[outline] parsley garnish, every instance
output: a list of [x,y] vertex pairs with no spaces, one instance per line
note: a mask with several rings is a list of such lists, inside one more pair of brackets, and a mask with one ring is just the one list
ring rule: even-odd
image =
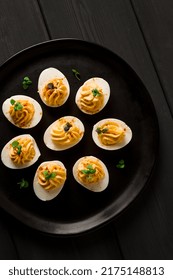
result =
[[23,178],[20,182],[16,183],[20,186],[20,189],[25,188],[27,188],[29,185],[28,181]]
[[108,128],[103,128],[102,130],[99,126],[96,130],[97,133],[99,134],[108,132]]
[[89,166],[88,164],[86,168],[88,169],[81,170],[82,173],[88,175],[93,174],[97,171],[96,170],[95,168],[94,170],[91,164]]
[[75,69],[72,69],[72,71],[75,77],[79,80],[81,79],[80,73]]
[[52,172],[52,173],[47,170],[43,171],[43,173],[45,177],[46,180],[48,180],[56,177],[57,173],[56,172]]
[[23,88],[24,90],[28,89],[29,85],[33,84],[32,83],[32,82],[29,77],[24,77],[22,82]]
[[71,126],[72,128],[72,123],[71,125],[68,121],[64,126],[64,131],[67,132],[70,128]]
[[125,162],[122,158],[120,161],[119,159],[118,165],[117,163],[116,167],[121,169],[125,168]]
[[92,90],[92,91],[94,97],[99,96],[100,96],[100,93],[96,88]]
[[17,141],[13,141],[11,145],[12,145],[13,149],[17,149],[17,154],[20,155],[22,148],[22,146],[18,144],[20,143]]
[[13,99],[10,100],[11,105],[15,106],[14,107],[15,112],[16,111],[24,109],[23,108],[22,104],[20,102],[16,101]]

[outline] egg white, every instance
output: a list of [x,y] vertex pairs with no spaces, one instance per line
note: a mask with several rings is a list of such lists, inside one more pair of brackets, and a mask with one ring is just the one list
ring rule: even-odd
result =
[[44,166],[50,163],[54,163],[60,166],[66,170],[65,166],[64,165],[61,161],[55,160],[51,161],[46,161],[41,163],[38,167],[35,174],[33,182],[33,187],[35,195],[41,200],[44,201],[48,201],[54,199],[61,191],[65,183],[65,182],[58,188],[53,190],[47,191],[40,185],[38,181],[38,177],[37,175],[39,167]]
[[[128,125],[124,122],[121,120],[113,118],[109,118],[101,120],[98,122],[93,126],[92,135],[93,140],[97,146],[103,149],[108,150],[117,150],[124,147],[125,146],[131,141],[132,137],[132,131]],[[105,121],[106,122],[109,121],[117,123],[124,129],[126,129],[125,135],[122,141],[122,142],[112,145],[105,145],[101,143],[99,139],[98,134],[96,131],[97,128],[103,125],[104,125]]]
[[43,113],[42,109],[39,103],[34,99],[28,96],[24,95],[14,95],[4,101],[2,107],[2,111],[4,115],[7,119],[10,122],[14,125],[17,126],[14,122],[9,112],[11,105],[10,101],[12,100],[12,99],[16,101],[19,100],[27,100],[32,104],[33,104],[35,111],[34,115],[31,121],[28,125],[24,127],[19,127],[25,129],[32,128],[37,125],[40,121],[42,117]]
[[52,67],[51,67],[43,70],[39,76],[38,83],[38,92],[43,103],[50,107],[60,107],[56,105],[52,106],[48,105],[43,98],[42,95],[43,90],[45,86],[46,85],[52,80],[57,78],[59,79],[63,79],[63,82],[67,88],[67,95],[63,103],[61,106],[66,102],[69,96],[70,92],[70,88],[69,83],[67,79],[63,73],[57,69]]
[[75,101],[76,104],[81,111],[85,113],[90,115],[95,114],[96,114],[96,113],[92,113],[91,111],[91,113],[84,110],[80,107],[80,103],[79,103],[81,96],[82,88],[86,83],[90,83],[91,81],[91,83],[95,82],[102,90],[104,95],[104,100],[103,105],[97,113],[98,113],[99,112],[105,107],[110,97],[110,87],[107,81],[102,78],[98,77],[94,77],[92,78],[91,78],[84,82],[84,83],[78,90],[76,94]]
[[63,119],[66,119],[67,122],[73,120],[74,120],[75,125],[79,128],[81,132],[83,132],[82,136],[81,137],[78,142],[75,143],[69,146],[65,147],[63,147],[60,145],[55,144],[51,139],[51,131],[55,124],[58,120],[57,120],[50,125],[46,130],[44,134],[44,135],[43,139],[45,144],[49,149],[57,151],[60,151],[68,149],[74,146],[80,142],[83,137],[85,129],[83,124],[77,117],[71,116],[64,116]]
[[[6,144],[2,150],[1,155],[1,159],[4,165],[9,168],[14,169],[21,169],[26,168],[32,165],[37,161],[41,154],[34,138],[29,134],[22,134],[24,135],[20,135],[13,138]],[[33,141],[35,152],[35,157],[29,162],[23,165],[18,165],[14,164],[12,160],[11,160],[9,155],[10,151],[10,149],[12,142],[16,141],[18,139],[23,137],[26,137],[31,139]]]
[[[105,164],[99,159],[93,156],[84,156],[77,160],[73,167],[73,168],[72,172],[75,179],[78,183],[87,189],[94,192],[100,192],[104,190],[108,187],[109,181],[109,175],[108,170]],[[86,158],[94,160],[99,160],[99,162],[102,166],[105,173],[105,177],[101,180],[99,182],[86,185],[86,184],[81,183],[81,182],[78,178],[77,174],[79,164]]]

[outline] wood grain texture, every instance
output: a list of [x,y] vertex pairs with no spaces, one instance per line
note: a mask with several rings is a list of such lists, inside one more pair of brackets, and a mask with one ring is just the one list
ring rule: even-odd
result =
[[0,63],[1,64],[7,59],[11,56],[17,52],[34,44],[36,44],[49,39],[42,17],[40,15],[40,10],[37,1],[31,0],[32,1],[22,0],[24,1],[18,0],[14,0],[12,1],[8,0],[6,1],[0,1],[1,6],[0,11],[0,44],[1,48]]
[[172,18],[173,12],[173,1],[169,0],[158,0],[160,1],[148,0],[144,1],[132,0],[133,7],[142,32],[154,65],[157,72],[167,100],[172,114],[173,116],[173,81],[172,76],[173,54],[173,38],[172,34],[173,26],[173,22]]

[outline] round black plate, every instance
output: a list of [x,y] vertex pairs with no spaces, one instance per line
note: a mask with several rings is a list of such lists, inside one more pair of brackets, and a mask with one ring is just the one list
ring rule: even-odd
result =
[[[41,151],[41,158],[32,166],[22,170],[13,170],[6,167],[0,162],[1,177],[0,198],[0,206],[24,223],[34,228],[44,232],[56,234],[73,234],[80,233],[101,225],[116,216],[130,204],[144,187],[151,173],[156,158],[158,139],[158,125],[155,110],[149,94],[139,78],[129,65],[114,53],[96,44],[74,39],[48,41],[24,50],[11,58],[0,68],[1,107],[4,100],[9,97],[16,94],[26,94],[37,100],[41,105],[44,113],[41,122],[34,128],[25,130],[12,126],[0,111],[0,129],[1,133],[0,150],[12,138],[20,134],[29,133],[34,137]],[[78,117],[83,123],[85,127],[85,134],[81,142],[74,147],[65,151],[56,152],[50,150],[44,145],[43,138],[44,131],[54,120],[66,115],[72,115]],[[47,202],[42,202],[35,196],[32,184],[35,171],[41,162],[55,159],[62,161],[67,168],[68,178],[61,193],[54,200]],[[132,141],[125,147],[117,151],[108,151],[101,149],[94,144],[91,136],[92,126],[102,118],[119,118],[129,125],[133,133]],[[47,67],[55,67],[65,74],[70,84],[71,92],[68,101],[62,106],[58,108],[49,108],[43,104],[37,92],[38,75]],[[100,193],[93,193],[79,185],[74,179],[72,173],[72,167],[79,158],[87,155],[92,155],[101,159],[107,166],[110,176],[110,182],[106,190]],[[77,90],[90,77],[102,77],[109,83],[111,90],[111,95],[108,103],[102,111],[92,116],[82,113],[77,107],[74,101]],[[22,87],[22,80],[27,75],[32,81],[32,85],[25,91]],[[17,183],[23,178],[29,181],[29,187],[25,189],[20,189]],[[125,162],[125,169],[119,169],[115,166],[123,158]],[[77,80],[73,74],[72,69],[80,71],[81,81]]]

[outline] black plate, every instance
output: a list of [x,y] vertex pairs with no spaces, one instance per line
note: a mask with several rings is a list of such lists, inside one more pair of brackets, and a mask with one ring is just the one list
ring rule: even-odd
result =
[[[111,51],[92,43],[71,39],[55,40],[36,45],[17,54],[8,60],[0,69],[1,106],[5,99],[16,94],[25,94],[34,98],[41,104],[44,114],[40,123],[33,129],[22,130],[10,124],[0,111],[0,129],[1,133],[0,150],[12,138],[23,133],[29,133],[34,137],[41,151],[41,158],[32,166],[22,170],[13,170],[6,167],[0,162],[1,177],[0,200],[0,206],[24,223],[34,228],[44,232],[56,234],[74,234],[86,231],[103,224],[116,216],[130,204],[144,187],[151,173],[156,158],[158,139],[158,123],[154,107],[149,94],[140,79],[127,63]],[[73,115],[79,118],[85,126],[85,134],[81,142],[74,147],[65,151],[56,152],[48,149],[43,142],[43,135],[46,128],[56,119],[66,115]],[[41,162],[55,159],[62,161],[67,168],[68,178],[62,191],[54,200],[47,202],[42,202],[34,195],[32,183],[36,169]],[[100,120],[108,117],[121,119],[129,125],[133,132],[132,141],[125,147],[117,151],[110,151],[102,150],[94,144],[91,135],[93,125]],[[74,179],[72,173],[72,168],[77,159],[86,155],[92,155],[101,159],[107,166],[110,176],[109,188],[100,193],[93,193],[79,185]],[[39,75],[46,67],[55,67],[64,73],[70,83],[71,93],[67,102],[59,108],[49,108],[42,103],[37,92],[37,84]],[[77,107],[74,101],[77,90],[90,77],[102,77],[110,84],[111,94],[108,104],[102,111],[92,116],[82,113]],[[22,78],[28,75],[33,83],[26,92],[22,88]],[[23,178],[27,179],[30,185],[28,189],[19,189],[18,182]],[[120,159],[124,159],[126,165],[124,169],[118,169],[116,165]],[[72,72],[73,67],[81,73],[80,82],[75,78]]]

